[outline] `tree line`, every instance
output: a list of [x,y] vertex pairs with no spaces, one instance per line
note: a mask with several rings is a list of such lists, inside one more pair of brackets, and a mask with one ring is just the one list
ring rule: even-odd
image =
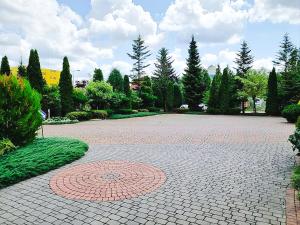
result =
[[[266,98],[266,113],[270,115],[278,115],[284,106],[298,102],[300,98],[300,52],[291,41],[287,33],[285,34],[273,65],[280,69],[276,72],[275,68],[267,75],[265,71],[258,71],[253,69],[254,58],[247,43],[243,41],[234,61],[236,66],[233,71],[228,66],[222,70],[218,64],[212,81],[206,69],[202,66],[196,40],[193,35],[188,50],[188,56],[186,62],[186,67],[182,76],[178,75],[173,67],[174,61],[166,48],[161,48],[157,54],[154,71],[151,77],[146,75],[145,69],[151,65],[147,63],[147,59],[151,54],[142,37],[139,35],[132,45],[132,53],[126,53],[133,61],[132,74],[123,76],[117,68],[112,70],[106,82],[104,80],[102,70],[97,67],[94,71],[93,79],[85,89],[73,88],[68,58],[64,56],[62,69],[58,86],[47,86],[42,74],[37,50],[31,49],[27,68],[21,63],[18,68],[18,75],[28,79],[32,87],[38,91],[43,96],[42,105],[44,110],[50,108],[55,115],[64,115],[76,109],[81,110],[86,103],[94,109],[107,108],[119,109],[124,108],[162,108],[166,111],[172,111],[186,103],[192,111],[201,110],[199,105],[203,103],[207,104],[209,113],[218,114],[232,114],[245,113],[246,103],[250,98],[253,103],[253,111],[256,112],[256,102],[258,98]],[[11,73],[7,57],[2,57],[0,73],[8,75]]]

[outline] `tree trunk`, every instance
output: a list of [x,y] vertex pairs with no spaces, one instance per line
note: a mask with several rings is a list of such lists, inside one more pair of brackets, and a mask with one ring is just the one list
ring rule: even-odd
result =
[[256,115],[257,110],[256,112],[256,97],[252,97],[253,101],[253,110]]
[[242,114],[245,114],[245,101],[243,99],[241,103],[242,103]]

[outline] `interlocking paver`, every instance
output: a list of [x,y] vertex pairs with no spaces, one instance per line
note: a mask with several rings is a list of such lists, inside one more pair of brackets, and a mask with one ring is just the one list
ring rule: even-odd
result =
[[[84,157],[77,161],[64,167],[0,190],[0,225],[21,224],[130,224],[136,225],[145,224],[279,224],[285,224],[285,192],[290,180],[290,174],[294,161],[291,149],[287,139],[294,129],[293,125],[287,124],[282,118],[262,117],[176,115],[162,115],[152,117],[113,121],[90,121],[72,125],[52,126],[44,126],[44,132],[46,136],[65,136],[76,137],[86,141],[90,144],[90,149]],[[162,170],[166,177],[165,183],[154,190],[130,199],[108,202],[68,199],[56,194],[49,186],[49,182],[52,177],[75,166],[104,161],[126,161],[147,164]]]

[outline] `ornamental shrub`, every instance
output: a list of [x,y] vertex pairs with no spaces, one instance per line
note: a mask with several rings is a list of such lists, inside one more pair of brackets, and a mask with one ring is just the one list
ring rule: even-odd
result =
[[296,128],[299,128],[300,130],[300,117],[299,115],[296,123]]
[[0,141],[0,156],[1,156],[16,149],[15,145],[9,140],[9,139],[5,138],[1,140]]
[[81,111],[77,111],[75,112],[71,112],[66,115],[66,117],[67,117],[72,120],[85,121],[90,120],[92,118],[92,114],[91,112]]
[[39,93],[32,88],[27,80],[13,75],[7,76],[0,75],[0,139],[7,138],[11,140],[14,144],[20,146],[32,141],[35,137],[38,129],[42,123],[42,118],[40,114],[41,105],[40,104],[41,97]]
[[294,131],[296,132],[292,135],[290,135],[288,140],[292,143],[293,147],[293,151],[298,150],[299,153],[300,151],[300,129],[298,128]]
[[51,118],[44,121],[43,124],[46,125],[52,125],[67,124],[72,124],[80,122],[77,120],[72,120],[68,118],[64,117],[51,117]]
[[133,110],[131,109],[119,109],[114,112],[117,114],[121,114],[125,115],[130,114],[134,114]]
[[294,104],[290,104],[292,105],[289,105],[285,107],[284,108],[282,112],[282,116],[287,119],[287,121],[291,123],[295,123],[298,117],[299,115],[300,117],[300,105]]
[[92,119],[106,119],[108,118],[108,114],[106,110],[92,110],[91,113],[92,115]]

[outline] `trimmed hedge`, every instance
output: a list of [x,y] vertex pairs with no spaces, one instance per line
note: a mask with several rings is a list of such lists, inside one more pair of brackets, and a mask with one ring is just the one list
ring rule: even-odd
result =
[[93,110],[91,111],[92,117],[92,119],[106,119],[108,118],[108,114],[107,111],[103,110]]
[[81,111],[77,111],[75,112],[71,112],[66,115],[66,117],[67,117],[72,120],[85,121],[90,120],[92,117],[92,113],[90,112]]
[[120,114],[125,115],[132,114],[136,113],[131,109],[119,109],[115,111],[115,114]]
[[53,125],[68,124],[72,124],[80,122],[77,120],[72,120],[66,117],[53,117],[49,119],[48,119],[43,122],[44,125]]
[[114,114],[110,116],[110,119],[124,119],[128,118],[143,117],[150,116],[159,115],[159,113],[151,112],[139,112],[135,114],[126,114],[128,115],[122,114]]
[[189,112],[189,109],[183,108],[178,108],[174,109],[175,114],[176,113],[183,114]]
[[71,162],[78,159],[84,155],[88,148],[88,145],[81,141],[75,139],[63,138],[59,138],[40,138],[36,139],[30,144],[23,147],[17,149],[11,152],[0,157],[0,189],[10,185],[35,176],[42,174]]
[[282,116],[287,119],[287,121],[291,123],[295,123],[297,120],[297,119],[300,115],[300,105],[296,104],[291,104],[293,105],[289,105],[284,108],[282,112]]

